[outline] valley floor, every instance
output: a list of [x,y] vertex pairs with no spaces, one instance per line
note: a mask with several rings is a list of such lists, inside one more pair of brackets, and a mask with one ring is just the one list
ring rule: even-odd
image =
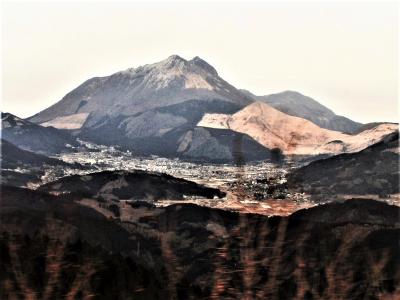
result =
[[[56,157],[68,163],[78,163],[88,168],[82,170],[63,168],[49,168],[41,179],[45,183],[51,182],[62,177],[74,174],[85,174],[107,170],[123,170],[127,171],[140,170],[163,173],[211,187],[217,188],[226,193],[226,198],[207,199],[190,195],[183,200],[160,200],[156,202],[156,206],[163,207],[177,203],[190,203],[202,206],[246,213],[254,213],[266,215],[279,215],[286,216],[300,209],[307,208],[323,203],[328,199],[342,199],[361,198],[374,199],[400,206],[400,195],[389,195],[385,197],[374,195],[336,195],[332,197],[325,197],[321,200],[312,199],[310,195],[293,191],[287,185],[286,176],[290,171],[299,166],[294,162],[285,162],[281,165],[264,162],[255,162],[240,166],[228,164],[216,164],[196,163],[175,159],[156,157],[135,157],[128,151],[123,151],[110,147],[83,142],[88,151],[64,154]],[[39,184],[30,186],[37,189]]]

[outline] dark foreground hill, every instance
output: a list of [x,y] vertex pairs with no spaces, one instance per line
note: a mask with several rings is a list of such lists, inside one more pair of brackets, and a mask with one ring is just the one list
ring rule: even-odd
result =
[[169,199],[180,200],[187,196],[198,196],[206,198],[224,197],[225,193],[221,192],[217,189],[206,187],[187,180],[176,178],[166,174],[136,170],[131,172],[123,171],[105,171],[83,175],[72,175],[44,185],[40,187],[41,191],[56,193],[70,193],[77,197],[86,197],[99,199],[103,200],[107,199],[114,200],[127,200],[131,199],[138,200],[150,200]]
[[325,198],[329,195],[366,195],[370,194],[383,196],[391,194],[399,193],[399,182],[400,178],[399,163],[399,132],[388,135],[383,141],[369,147],[364,150],[357,153],[343,154],[310,163],[310,164],[295,171],[288,176],[288,184],[291,189],[309,193],[316,197],[320,197]]
[[398,207],[370,200],[350,200],[344,203],[333,203],[298,212],[288,217],[267,217],[249,214],[244,215],[193,205],[175,205],[164,208],[132,208],[132,214],[136,216],[136,222],[108,218],[93,209],[82,206],[65,196],[52,196],[35,191],[3,186],[0,205],[0,299],[27,298],[34,299],[183,299],[397,299],[400,295],[400,252],[397,244],[400,236]]

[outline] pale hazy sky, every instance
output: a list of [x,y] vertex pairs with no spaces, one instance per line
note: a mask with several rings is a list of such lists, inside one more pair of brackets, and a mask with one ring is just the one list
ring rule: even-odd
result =
[[103,2],[75,2],[62,3],[2,2],[2,109],[24,117],[28,117],[58,101],[68,92],[91,77],[108,75],[117,71],[159,61],[173,54],[177,54],[187,59],[200,56],[214,66],[223,78],[238,88],[245,88],[259,95],[263,95],[288,90],[295,90],[312,97],[336,112],[361,122],[380,121],[398,121],[398,17],[399,11],[397,2],[304,2],[206,3],[165,2],[161,3]]

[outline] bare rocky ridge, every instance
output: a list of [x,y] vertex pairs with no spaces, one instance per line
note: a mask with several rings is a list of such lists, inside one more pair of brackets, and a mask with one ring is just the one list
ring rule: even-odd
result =
[[365,130],[356,135],[347,134],[322,128],[305,119],[291,116],[261,102],[256,102],[231,115],[221,114],[205,114],[198,126],[214,128],[223,128],[233,130],[250,136],[268,149],[280,148],[284,154],[299,155],[338,154],[345,152],[357,152],[379,141],[387,135],[398,130],[398,125],[389,123],[378,124],[377,126]]

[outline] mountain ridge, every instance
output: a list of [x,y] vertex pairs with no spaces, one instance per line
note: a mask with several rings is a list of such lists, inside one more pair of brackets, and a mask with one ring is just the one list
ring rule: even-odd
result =
[[352,135],[322,128],[308,120],[286,114],[262,102],[256,102],[231,115],[221,114],[205,114],[202,119],[198,124],[198,126],[214,128],[228,129],[243,133],[248,135],[269,149],[280,148],[284,154],[293,155],[308,155],[331,154],[338,154],[344,152],[357,152],[380,140],[386,135],[399,129],[397,124],[379,124],[375,127],[369,128],[356,135]]
[[191,60],[186,60],[176,55],[173,55],[162,61],[120,71],[108,76],[91,78],[70,92],[59,102],[27,119],[37,123],[43,123],[55,118],[55,113],[59,116],[72,115],[78,113],[99,112],[104,106],[109,108],[109,114],[123,111],[124,114],[130,115],[159,107],[170,105],[193,99],[205,100],[218,99],[238,104],[242,106],[251,103],[253,100],[240,92],[220,77],[215,69],[201,58],[196,57]]
[[[201,126],[201,121],[205,115],[216,114],[231,115],[247,109],[259,102],[257,97],[245,91],[238,90],[219,76],[215,68],[199,57],[187,60],[177,55],[172,55],[166,59],[158,62],[124,70],[104,77],[95,77],[86,81],[49,108],[28,119],[44,126],[52,126],[71,130],[78,137],[93,142],[108,145],[117,145],[139,154],[178,157],[209,159],[224,161],[232,161],[234,156],[233,141],[238,138],[250,142],[243,149],[243,157],[249,156],[249,160],[259,160],[268,157],[267,152],[282,146],[281,150],[290,154],[282,143],[269,144],[265,142],[269,137],[252,136],[251,132],[232,128]],[[315,125],[314,131],[322,132],[333,124],[343,124],[334,130],[351,131],[358,129],[360,124],[336,115],[330,110],[311,98],[292,91],[268,96],[267,100],[261,97],[262,102],[286,115],[310,121]],[[303,134],[300,125],[290,131],[291,139]],[[274,130],[268,131],[272,139],[279,136],[278,127],[275,123]],[[258,155],[251,155],[251,149],[258,148],[257,144],[265,148],[265,153],[257,150]],[[342,145],[332,144],[336,152],[344,151]],[[340,131],[329,135],[337,135],[340,140]],[[294,154],[315,154],[309,153],[305,151]],[[234,134],[224,130],[233,129]],[[229,133],[231,137],[222,141]],[[305,125],[307,122],[296,122]],[[332,137],[328,142],[337,139]],[[311,149],[319,145],[311,145]]]
[[140,155],[152,155],[183,157],[190,159],[199,159],[225,161],[234,161],[233,140],[238,136],[245,141],[243,150],[250,159],[263,159],[268,157],[268,149],[256,150],[256,155],[251,154],[252,149],[263,148],[261,145],[240,133],[225,132],[195,127],[203,114],[208,112],[223,113],[234,113],[254,101],[221,78],[213,67],[199,57],[189,60],[173,55],[163,61],[121,71],[108,76],[88,80],[66,95],[61,101],[28,119],[42,125],[71,129],[77,137],[97,143],[108,145],[118,145]]
[[312,98],[304,95],[296,91],[288,90],[278,93],[271,94],[263,96],[257,96],[246,90],[240,90],[254,99],[265,103],[284,113],[294,116],[306,119],[323,128],[348,133],[352,133],[358,130],[363,124],[351,120],[343,116],[337,115],[331,110]]
[[359,152],[353,153],[346,153],[313,162],[307,165],[293,171],[288,177],[288,184],[292,190],[307,192],[315,199],[322,199],[327,195],[335,195],[340,198],[344,195],[374,195],[383,196],[399,193],[399,132],[397,131],[385,137],[379,142],[368,147]]
[[72,136],[69,132],[52,127],[46,127],[36,124],[25,119],[20,118],[10,113],[1,113],[2,123],[1,130],[2,138],[15,145],[25,150],[45,154],[53,154],[65,151],[71,151],[70,146],[77,146],[79,145],[75,137]]

